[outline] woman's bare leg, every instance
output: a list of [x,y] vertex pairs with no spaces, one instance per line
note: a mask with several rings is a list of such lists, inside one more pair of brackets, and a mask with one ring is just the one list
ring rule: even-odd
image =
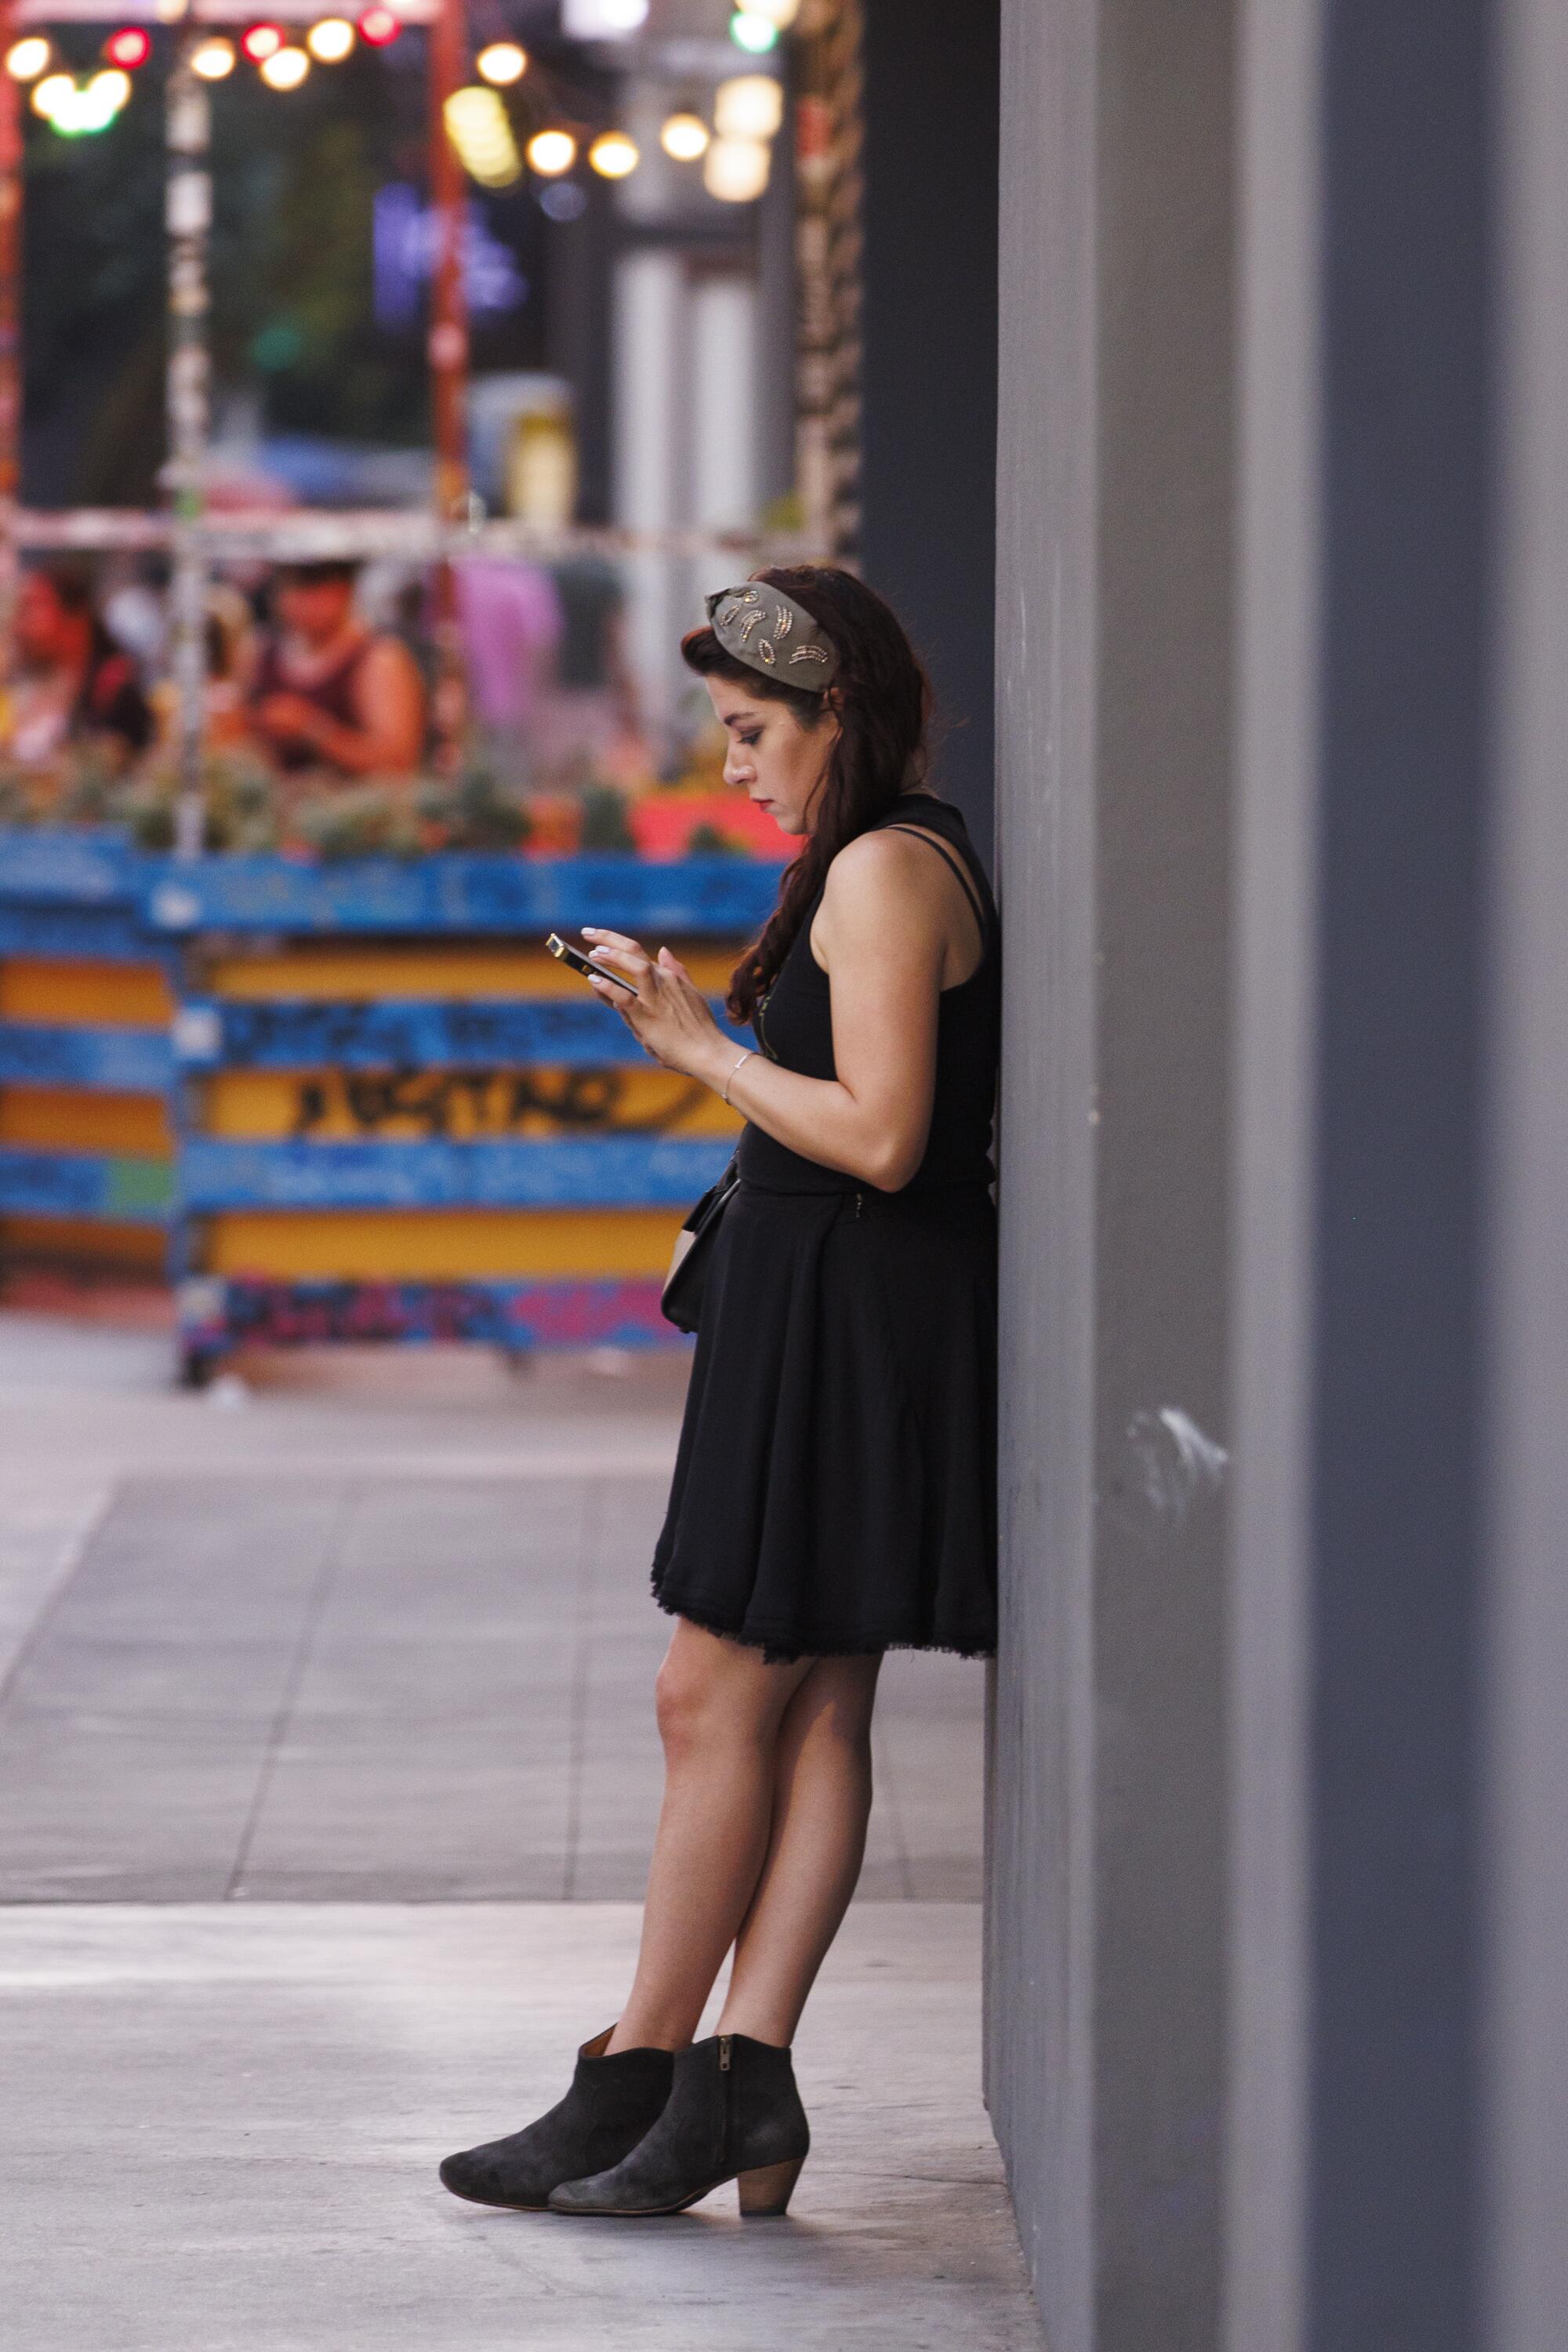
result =
[[656,1699],[666,1759],[666,1785],[646,1897],[639,1957],[632,1992],[607,2048],[682,2047],[691,2040],[715,1979],[756,1893],[773,1825],[780,1727],[793,1697],[813,1669],[811,1661],[766,1665],[758,1651],[721,1639],[682,1619],[678,1623],[658,1678]]
[[880,1658],[816,1659],[789,1701],[779,1733],[772,1835],[753,1900],[742,1926],[720,2029],[788,2047],[811,1987],[847,1910],[861,1868],[872,1790],[870,1727]]

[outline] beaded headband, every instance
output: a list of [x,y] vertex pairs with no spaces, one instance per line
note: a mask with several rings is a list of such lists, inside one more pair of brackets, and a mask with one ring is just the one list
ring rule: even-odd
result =
[[820,692],[831,683],[838,666],[837,649],[811,615],[801,605],[765,582],[752,582],[711,594],[704,601],[708,619],[723,648],[735,658],[759,671],[805,691]]

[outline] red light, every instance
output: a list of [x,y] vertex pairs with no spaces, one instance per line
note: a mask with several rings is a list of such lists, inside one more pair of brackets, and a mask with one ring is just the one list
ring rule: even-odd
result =
[[258,64],[273,55],[283,46],[284,37],[279,27],[272,24],[261,23],[250,26],[241,37],[240,47],[248,59]]
[[395,40],[402,30],[399,20],[389,7],[376,5],[366,9],[358,19],[358,29],[362,38],[372,46],[384,46]]
[[147,32],[140,26],[127,26],[113,33],[105,44],[105,54],[113,66],[132,72],[145,63],[151,52],[152,43]]

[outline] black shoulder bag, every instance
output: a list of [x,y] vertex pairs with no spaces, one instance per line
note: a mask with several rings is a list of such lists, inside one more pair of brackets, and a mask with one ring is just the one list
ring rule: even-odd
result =
[[741,1181],[738,1155],[732,1159],[717,1183],[700,1198],[678,1234],[661,1296],[661,1313],[678,1328],[689,1335],[698,1330],[710,1264],[721,1219]]

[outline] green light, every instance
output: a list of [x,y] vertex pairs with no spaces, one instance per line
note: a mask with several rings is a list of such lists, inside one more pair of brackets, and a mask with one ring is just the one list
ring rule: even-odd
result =
[[763,17],[742,11],[732,17],[730,27],[731,37],[741,47],[753,54],[765,54],[776,46],[778,35],[776,26]]

